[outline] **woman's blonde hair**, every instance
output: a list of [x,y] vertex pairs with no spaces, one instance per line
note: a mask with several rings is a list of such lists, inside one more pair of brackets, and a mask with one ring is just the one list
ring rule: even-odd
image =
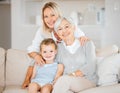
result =
[[57,17],[61,17],[61,13],[58,5],[56,4],[58,3],[53,2],[49,2],[45,4],[42,9],[42,13],[43,27],[43,31],[46,31],[51,32],[49,28],[46,24],[44,20],[44,11],[46,8],[50,8],[51,10],[55,11],[55,13],[59,16]]

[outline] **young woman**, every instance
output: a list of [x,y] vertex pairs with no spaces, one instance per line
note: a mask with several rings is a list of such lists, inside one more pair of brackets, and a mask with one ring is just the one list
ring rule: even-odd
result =
[[[41,56],[39,55],[38,55],[40,48],[39,50],[39,45],[43,39],[48,38],[52,38],[57,41],[58,41],[62,40],[59,38],[54,30],[54,24],[59,17],[60,19],[61,15],[60,10],[58,5],[54,2],[49,2],[47,3],[43,6],[42,13],[43,27],[40,27],[36,33],[35,37],[32,42],[32,45],[28,47],[28,55],[35,60],[33,61],[40,65],[44,65],[45,63]],[[81,29],[76,28],[75,37],[79,38],[81,45],[82,45],[89,39],[83,35],[85,34],[80,30]],[[32,76],[32,71],[34,63],[31,64],[33,65],[29,67],[28,70],[25,81],[24,82],[22,86],[24,89],[27,86],[30,80],[31,74]]]

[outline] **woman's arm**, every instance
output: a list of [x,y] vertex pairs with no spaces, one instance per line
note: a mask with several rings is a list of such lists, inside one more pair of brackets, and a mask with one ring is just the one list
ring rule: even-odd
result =
[[41,41],[45,38],[42,37],[42,32],[41,34],[42,29],[40,28],[39,28],[36,33],[34,38],[32,42],[32,45],[29,46],[27,50],[28,50],[28,54],[31,58],[35,59],[35,62],[40,65],[44,64],[45,63],[41,56],[38,54],[40,51],[40,45]]
[[84,32],[77,26],[75,26],[75,30],[76,29],[74,33],[74,36],[79,39],[81,46],[85,45],[85,44],[89,39],[89,38],[85,36]]
[[33,53],[29,53],[28,55],[35,60],[36,64],[41,65],[45,64],[45,62],[40,54],[39,54],[35,52],[31,52]]
[[33,38],[32,43],[27,49],[28,53],[35,52],[39,53],[40,49],[39,47],[42,40],[44,39],[42,35],[42,31],[41,33],[42,29],[40,28],[39,28],[36,33],[34,39]]
[[92,41],[88,41],[84,47],[85,51],[86,58],[86,62],[85,65],[79,70],[85,75],[93,75],[96,71],[96,55],[94,43]]
[[31,79],[35,78],[36,74],[36,65],[35,63],[33,70],[33,71]]
[[74,35],[76,38],[80,38],[81,36],[85,36],[84,32],[80,29],[81,28],[76,25],[75,26],[75,30]]

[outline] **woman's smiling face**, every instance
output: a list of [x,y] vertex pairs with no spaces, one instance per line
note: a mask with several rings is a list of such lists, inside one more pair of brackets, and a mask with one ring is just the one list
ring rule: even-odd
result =
[[44,21],[47,26],[52,29],[54,28],[54,25],[58,17],[57,13],[52,9],[48,8],[47,7],[44,11]]

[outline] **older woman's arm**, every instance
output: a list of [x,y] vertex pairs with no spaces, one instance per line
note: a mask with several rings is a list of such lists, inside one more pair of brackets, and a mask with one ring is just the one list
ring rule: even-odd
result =
[[86,62],[85,65],[79,70],[85,75],[93,75],[96,71],[96,57],[95,46],[93,42],[92,41],[88,41],[84,47],[86,56]]

